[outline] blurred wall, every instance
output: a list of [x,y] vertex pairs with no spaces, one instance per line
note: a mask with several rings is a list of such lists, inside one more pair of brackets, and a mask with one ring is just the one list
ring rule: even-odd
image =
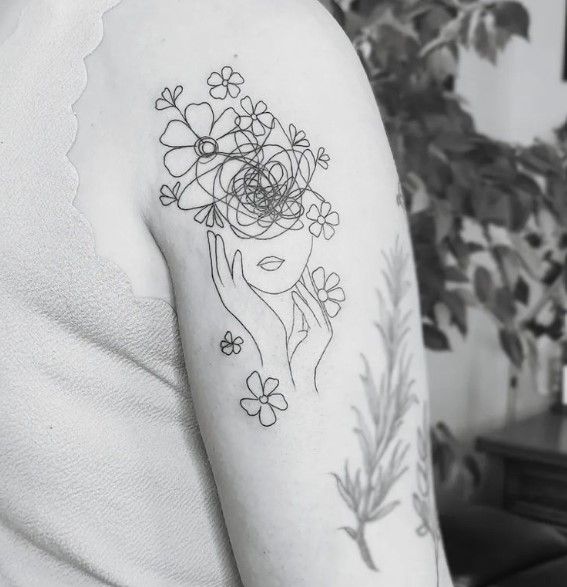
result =
[[[463,55],[458,92],[465,97],[481,132],[512,142],[529,143],[537,137],[549,138],[551,131],[567,119],[567,83],[562,81],[562,66],[565,48],[565,0],[523,0],[532,17],[531,43],[515,39],[500,59],[496,67],[471,54]],[[471,332],[464,342],[456,332],[452,338],[454,352],[449,354],[429,353],[428,358],[432,399],[432,413],[434,420],[445,420],[460,437],[470,438],[482,431],[502,425],[506,416],[507,363],[503,357],[496,338],[495,329],[481,313],[473,312],[470,322]],[[541,410],[548,401],[534,392],[534,385],[530,377],[524,376],[515,402],[519,417]]]
[[495,66],[469,53],[463,55],[459,92],[466,97],[481,131],[509,141],[527,143],[538,137],[548,138],[551,130],[567,119],[567,83],[562,81],[563,61],[565,50],[566,0],[522,0],[531,15],[531,39],[529,43],[520,39],[514,39]]

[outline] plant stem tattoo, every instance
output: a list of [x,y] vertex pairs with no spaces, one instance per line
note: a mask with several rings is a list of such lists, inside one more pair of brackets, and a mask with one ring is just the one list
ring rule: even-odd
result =
[[427,408],[424,404],[423,411],[423,425],[418,429],[417,438],[418,452],[417,475],[417,490],[413,495],[413,503],[415,511],[419,518],[420,524],[416,531],[417,535],[421,537],[430,536],[434,547],[436,575],[436,585],[439,586],[439,553],[441,541],[441,535],[438,527],[433,494],[431,477],[429,465],[430,461],[429,420],[427,414]]
[[[266,368],[267,357],[278,356],[295,387],[317,392],[317,370],[333,335],[331,320],[338,315],[346,298],[339,275],[322,267],[310,268],[315,243],[324,243],[333,238],[340,223],[339,214],[314,187],[315,175],[329,168],[330,158],[323,147],[312,149],[306,133],[293,124],[283,124],[269,109],[266,103],[248,96],[240,97],[245,80],[243,76],[228,65],[208,75],[203,101],[184,101],[184,87],[164,88],[154,107],[168,117],[159,141],[166,149],[162,161],[170,179],[161,186],[159,198],[162,205],[187,212],[203,227],[208,243],[211,278],[221,303],[249,334],[261,367]],[[228,340],[220,348],[226,354],[239,348]],[[273,419],[260,417],[262,424]]]
[[407,348],[409,329],[410,312],[404,310],[404,302],[409,290],[410,283],[407,278],[409,267],[409,257],[397,242],[390,252],[384,255],[386,269],[382,271],[387,297],[378,292],[381,313],[380,320],[376,325],[385,355],[386,363],[378,384],[375,380],[367,359],[363,356],[365,371],[361,376],[369,417],[365,416],[359,408],[353,407],[357,421],[354,431],[358,439],[362,455],[362,463],[352,474],[349,460],[345,462],[343,474],[334,474],[339,495],[354,515],[355,525],[341,528],[355,541],[365,564],[373,571],[378,570],[369,548],[365,533],[368,525],[386,517],[399,505],[399,501],[391,498],[392,488],[407,470],[406,459],[410,444],[399,437],[399,432],[405,416],[413,403],[417,401],[412,391],[414,382],[411,378],[412,357]]

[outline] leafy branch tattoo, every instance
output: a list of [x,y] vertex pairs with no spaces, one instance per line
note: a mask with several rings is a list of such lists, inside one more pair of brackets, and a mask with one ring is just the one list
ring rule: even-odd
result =
[[363,357],[365,370],[361,378],[366,398],[368,417],[357,407],[353,407],[357,421],[354,431],[359,441],[363,463],[352,473],[349,461],[345,462],[343,473],[334,475],[340,496],[354,516],[355,525],[341,528],[358,546],[362,559],[369,569],[378,571],[367,542],[365,533],[368,525],[377,522],[387,516],[399,505],[399,501],[391,497],[393,488],[407,470],[407,454],[410,444],[399,437],[400,428],[411,405],[417,401],[413,391],[414,382],[411,378],[412,356],[407,349],[410,313],[403,308],[410,284],[407,277],[409,269],[409,258],[398,242],[391,251],[384,255],[386,269],[382,272],[387,296],[378,293],[381,311],[380,321],[376,325],[385,355],[386,363],[378,384],[375,380],[367,359]]
[[418,454],[417,473],[417,490],[413,495],[413,503],[415,511],[420,521],[420,525],[416,530],[417,536],[424,537],[429,536],[433,542],[435,558],[436,578],[436,585],[439,586],[439,553],[441,541],[441,535],[438,526],[433,496],[431,475],[429,466],[430,460],[429,424],[427,414],[427,409],[425,405],[423,408],[423,424],[418,430],[417,437]]
[[[324,147],[312,148],[306,132],[293,124],[283,124],[265,103],[246,95],[240,98],[245,81],[240,73],[227,65],[207,77],[205,100],[185,100],[184,87],[164,88],[154,107],[168,117],[159,141],[165,149],[162,162],[169,179],[161,186],[159,198],[162,205],[188,213],[201,226],[208,242],[211,280],[223,306],[248,333],[262,368],[266,368],[267,357],[277,356],[297,389],[317,392],[317,369],[333,337],[332,321],[339,313],[346,298],[339,274],[311,264],[315,243],[327,243],[334,237],[340,222],[339,214],[314,187],[315,176],[329,168],[330,158]],[[237,353],[239,347],[225,337],[220,349],[226,354]],[[263,425],[272,417],[264,416],[259,418]],[[283,410],[267,401],[265,405]]]

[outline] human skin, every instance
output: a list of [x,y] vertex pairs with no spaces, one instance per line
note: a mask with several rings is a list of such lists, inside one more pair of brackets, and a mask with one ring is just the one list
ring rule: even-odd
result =
[[[88,61],[89,85],[77,108],[80,132],[71,155],[82,181],[77,205],[91,218],[99,250],[119,263],[128,274],[137,294],[164,298],[176,306],[196,414],[215,478],[230,539],[244,586],[253,587],[451,585],[441,549],[436,565],[437,546],[415,534],[420,522],[411,503],[416,490],[417,434],[428,399],[415,279],[411,270],[393,275],[408,283],[404,311],[410,315],[405,345],[412,382],[412,399],[394,434],[405,447],[405,468],[388,496],[397,507],[378,521],[358,524],[341,496],[332,473],[342,471],[347,459],[354,470],[361,461],[352,407],[368,413],[361,377],[364,373],[363,354],[376,380],[387,370],[387,348],[380,344],[375,324],[389,307],[384,273],[390,269],[385,257],[397,246],[411,252],[404,211],[397,204],[398,179],[380,117],[363,70],[343,34],[317,3],[309,0],[125,1],[105,17],[105,39]],[[332,239],[316,238],[305,232],[286,232],[279,243],[252,239],[243,242],[227,228],[207,227],[194,221],[194,211],[159,204],[160,187],[171,179],[162,161],[167,148],[158,141],[169,121],[167,112],[156,111],[154,103],[164,88],[182,84],[188,101],[218,103],[208,95],[207,76],[228,64],[246,79],[242,95],[264,100],[278,119],[304,128],[313,146],[324,145],[331,157],[329,168],[314,175],[315,189],[340,212],[341,222]],[[339,276],[347,298],[332,321],[306,281],[295,289],[293,282],[305,260],[310,273],[319,265]],[[264,384],[275,379],[288,407],[274,412],[278,420],[266,427],[240,403],[248,396],[256,372]],[[272,286],[255,267],[267,254],[298,260],[292,276]],[[242,353],[225,357],[218,344],[228,329],[244,338]],[[278,319],[283,310],[275,301],[272,307],[255,287],[264,284],[266,291],[287,291],[288,320]],[[220,288],[212,274],[221,253]],[[320,356],[315,392],[313,362]],[[298,349],[290,364],[289,345]]]

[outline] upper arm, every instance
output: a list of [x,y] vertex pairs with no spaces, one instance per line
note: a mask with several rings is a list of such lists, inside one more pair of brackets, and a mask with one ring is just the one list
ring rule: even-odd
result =
[[[426,539],[414,532],[433,509],[428,486],[418,485],[417,478],[428,478],[428,463],[417,442],[427,399],[415,280],[404,210],[398,199],[398,180],[380,117],[363,71],[343,35],[320,9],[291,0],[279,3],[213,2],[195,9],[200,25],[182,25],[183,18],[162,17],[167,26],[147,41],[150,48],[144,90],[151,88],[157,106],[148,112],[148,124],[140,139],[148,187],[143,214],[170,267],[192,395],[239,568],[245,585],[371,585],[376,580],[372,566],[380,567],[386,585],[405,585],[417,576],[434,581],[438,534],[432,517]],[[235,97],[214,88],[223,65],[240,74],[229,81]],[[160,17],[148,27],[160,28]],[[416,497],[426,505],[416,508]]]

